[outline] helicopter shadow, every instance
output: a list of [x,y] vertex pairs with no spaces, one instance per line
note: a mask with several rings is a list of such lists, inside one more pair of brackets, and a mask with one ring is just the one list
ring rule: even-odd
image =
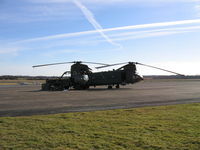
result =
[[19,92],[31,92],[35,93],[40,92],[63,92],[78,91],[86,91],[84,92],[88,91],[86,92],[100,91],[122,91],[131,90],[131,88],[117,88],[119,89],[115,88],[110,89],[106,88],[90,88],[92,89],[80,90],[73,89],[58,91],[44,91],[40,89],[41,90],[30,90],[26,91],[24,90]]
[[111,89],[103,88],[91,88],[93,89],[88,89],[84,91],[92,91],[90,92],[95,91],[120,91],[131,90],[131,88],[117,88],[119,89],[115,88]]

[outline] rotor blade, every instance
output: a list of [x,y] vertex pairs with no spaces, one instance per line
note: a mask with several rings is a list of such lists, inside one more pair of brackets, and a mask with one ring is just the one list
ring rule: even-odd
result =
[[102,68],[114,66],[118,65],[127,64],[129,62],[125,62],[123,63],[113,64],[101,66],[99,67],[94,67],[97,69],[101,69]]
[[110,65],[108,64],[101,63],[93,62],[87,62],[83,61],[82,63],[94,64],[99,65]]
[[73,62],[62,62],[60,63],[56,63],[48,64],[38,65],[32,66],[33,68],[37,67],[41,67],[53,65],[57,65],[71,63],[75,63]]
[[78,61],[74,61],[72,62],[63,62],[59,63],[45,64],[32,66],[33,68],[37,67],[41,67],[53,65],[67,64],[70,63],[87,63],[91,64],[104,65],[109,65],[107,64],[102,63],[90,62],[86,62]]
[[164,71],[168,72],[182,76],[186,76],[182,74],[181,74],[171,71],[157,67],[144,64],[136,62],[136,64],[141,65],[152,68]]

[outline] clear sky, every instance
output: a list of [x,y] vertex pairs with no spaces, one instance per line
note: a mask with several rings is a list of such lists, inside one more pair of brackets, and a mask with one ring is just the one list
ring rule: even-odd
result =
[[[70,65],[65,65],[37,68],[33,69],[32,65],[80,60],[107,63],[114,63],[131,61],[135,61],[167,69],[188,75],[200,75],[200,0],[0,0],[0,75],[60,75],[65,71],[70,69]],[[143,75],[162,74],[169,74],[161,71],[138,66],[138,72]]]

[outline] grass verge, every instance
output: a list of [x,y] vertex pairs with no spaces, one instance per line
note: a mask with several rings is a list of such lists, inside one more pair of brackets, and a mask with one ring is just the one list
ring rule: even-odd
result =
[[59,150],[64,149],[78,149],[82,150],[93,149],[131,149],[129,150],[136,149],[185,149],[200,150],[200,104],[189,104],[185,105],[179,105],[141,108],[132,109],[86,112],[61,114],[41,116],[19,117],[0,117],[0,149],[43,149],[41,150],[55,149]]

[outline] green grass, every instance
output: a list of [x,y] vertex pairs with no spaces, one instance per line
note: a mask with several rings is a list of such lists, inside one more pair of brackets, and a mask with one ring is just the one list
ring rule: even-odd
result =
[[59,150],[66,149],[66,150],[75,149],[85,150],[90,149],[104,149],[125,150],[129,149],[131,150],[150,149],[157,150],[161,149],[200,150],[200,104],[190,104],[186,105],[177,105],[171,106],[151,107],[121,110],[99,111],[93,112],[73,113],[41,116],[21,117],[0,117],[0,149],[40,149],[44,150],[53,149]]

